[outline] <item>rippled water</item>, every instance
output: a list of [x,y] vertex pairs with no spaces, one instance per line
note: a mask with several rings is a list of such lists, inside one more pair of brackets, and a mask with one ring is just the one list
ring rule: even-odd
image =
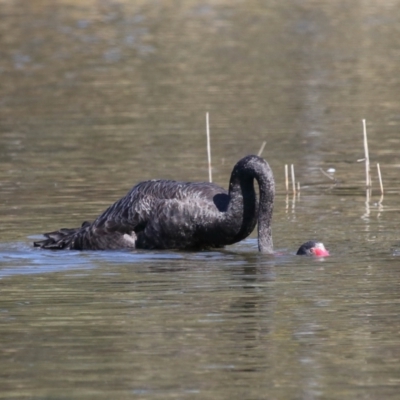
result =
[[[397,399],[400,388],[400,261],[398,183],[400,131],[398,58],[399,2],[364,3],[298,1],[276,2],[176,2],[6,1],[0,1],[0,194],[0,365],[0,399],[79,399],[88,398],[189,399]],[[90,221],[142,179],[208,180],[205,144],[205,112],[210,111],[214,181],[226,188],[233,163],[246,154],[257,153],[263,141],[267,141],[263,154],[273,168],[277,186],[273,228],[275,256],[259,255],[255,235],[223,250],[204,252],[46,252],[31,247],[42,232]],[[322,239],[332,256],[318,259],[294,256],[299,245],[310,238]],[[372,192],[365,192],[362,135],[362,118],[367,119],[373,182]],[[283,165],[294,164],[301,193],[286,195]],[[381,199],[375,163],[380,162],[386,194]],[[329,177],[325,172],[332,167],[336,171]]]

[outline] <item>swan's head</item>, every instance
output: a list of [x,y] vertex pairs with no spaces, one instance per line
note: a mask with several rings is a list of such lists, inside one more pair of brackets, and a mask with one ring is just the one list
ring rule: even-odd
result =
[[320,257],[329,256],[329,251],[327,250],[322,242],[310,241],[307,242],[301,245],[296,254],[299,255],[318,256]]

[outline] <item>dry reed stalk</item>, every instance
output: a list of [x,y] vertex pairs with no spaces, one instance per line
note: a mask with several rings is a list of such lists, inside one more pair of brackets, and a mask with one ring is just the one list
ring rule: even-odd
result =
[[206,126],[207,142],[207,146],[208,162],[209,178],[209,182],[212,182],[212,176],[211,157],[211,153],[210,138],[209,119],[209,114],[207,111],[206,116]]
[[332,176],[330,175],[321,168],[320,167],[320,172],[324,175],[331,180],[335,181],[336,183],[336,179]]
[[288,166],[289,165],[285,164],[285,181],[286,193],[288,193],[289,189],[289,185],[288,170]]
[[293,194],[297,193],[296,192],[295,176],[294,171],[294,166],[295,165],[291,164],[291,176],[292,184]]
[[381,194],[383,197],[384,192],[382,178],[380,169],[380,165],[381,164],[377,163],[377,167],[379,182],[380,184]]
[[363,130],[364,144],[365,160],[366,180],[366,187],[368,188],[372,186],[372,183],[370,173],[370,167],[369,154],[367,137],[366,124],[366,120],[364,119],[362,120],[363,124]]
[[260,157],[265,147],[266,143],[266,141],[264,141],[261,146],[257,155]]

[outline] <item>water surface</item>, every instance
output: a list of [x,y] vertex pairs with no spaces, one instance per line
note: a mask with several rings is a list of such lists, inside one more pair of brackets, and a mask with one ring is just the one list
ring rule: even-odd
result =
[[[398,184],[400,129],[398,60],[400,3],[301,1],[239,2],[187,0],[182,2],[64,1],[0,1],[0,194],[0,319],[0,398],[27,399],[170,399],[276,399],[397,399],[400,388],[400,319],[399,315],[400,271]],[[226,188],[232,167],[244,154],[257,153],[263,141],[267,141],[263,154],[274,170],[277,188],[273,226],[275,256],[258,255],[255,235],[223,250],[200,252],[46,252],[31,247],[42,232],[77,225],[92,219],[142,179],[208,180],[204,113],[210,113],[214,181]],[[299,244],[313,237],[324,241],[332,256],[323,260],[294,256]],[[362,118],[367,120],[373,184],[371,193],[365,191],[362,134]],[[301,193],[285,193],[284,164],[294,164]],[[386,193],[382,200],[375,170],[380,162]],[[330,178],[324,174],[330,167],[336,170]]]

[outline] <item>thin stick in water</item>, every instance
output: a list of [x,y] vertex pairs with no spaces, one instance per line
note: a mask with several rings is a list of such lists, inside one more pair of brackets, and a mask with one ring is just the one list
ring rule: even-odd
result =
[[289,191],[289,185],[288,170],[288,166],[289,165],[285,164],[285,181],[286,193],[290,192]]
[[264,141],[261,146],[259,150],[258,155],[260,157],[265,147],[266,143],[266,141]]
[[384,193],[382,178],[380,169],[380,165],[381,164],[377,163],[377,167],[379,182],[380,183],[381,195],[385,194]]
[[209,178],[209,182],[212,182],[212,176],[211,157],[211,153],[210,138],[209,119],[209,114],[207,111],[206,116],[206,125],[207,143],[208,162]]
[[336,183],[336,179],[332,176],[330,175],[321,168],[320,167],[320,172],[324,175],[331,180],[335,181]]
[[293,194],[297,193],[296,192],[295,177],[294,170],[294,166],[295,165],[291,164],[291,178],[292,182]]
[[366,120],[364,119],[362,120],[363,124],[363,130],[364,142],[365,160],[366,180],[366,187],[368,188],[372,186],[372,183],[370,173],[370,169],[369,154],[367,137],[366,124]]

